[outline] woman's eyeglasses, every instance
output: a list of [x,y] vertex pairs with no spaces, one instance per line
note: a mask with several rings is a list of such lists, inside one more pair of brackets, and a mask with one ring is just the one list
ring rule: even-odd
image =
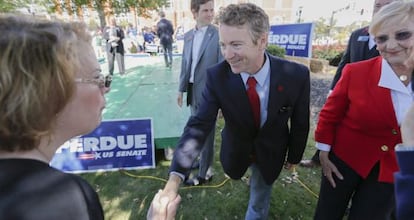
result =
[[[397,41],[403,41],[408,39],[411,38],[412,34],[412,32],[410,31],[403,31],[395,33],[394,39]],[[378,44],[382,44],[389,40],[391,38],[387,35],[379,35],[381,36],[376,36],[374,39],[377,45]]]
[[100,74],[96,77],[91,79],[81,78],[77,78],[76,77],[75,82],[80,83],[90,83],[98,85],[99,88],[109,88],[111,84],[112,80],[112,76],[110,75],[105,76],[102,74]]

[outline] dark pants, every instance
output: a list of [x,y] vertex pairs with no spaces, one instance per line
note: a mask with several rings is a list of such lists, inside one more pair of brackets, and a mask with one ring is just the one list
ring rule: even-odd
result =
[[[208,169],[212,166],[214,159],[214,144],[215,132],[215,128],[214,126],[210,133],[207,137],[204,143],[203,148],[200,154],[199,169],[198,177],[204,178],[208,177],[206,176]],[[189,83],[187,89],[187,105],[189,105],[191,110],[191,115],[195,115],[197,110],[195,106],[194,107],[193,92],[193,83]]]
[[188,83],[187,90],[187,97],[186,102],[187,106],[190,106],[192,104],[193,100],[193,83]]
[[164,58],[166,66],[168,67],[172,65],[172,43],[168,43],[170,44],[163,44],[162,47],[163,45],[164,54]]
[[115,58],[118,66],[119,72],[122,76],[125,72],[125,69],[124,58],[123,54],[116,52],[115,48],[112,52],[107,51],[108,67],[110,76],[111,75],[113,75],[114,69],[114,64]]
[[344,178],[342,181],[335,177],[336,188],[333,188],[326,177],[322,176],[319,198],[314,218],[316,220],[342,220],[346,209],[352,199],[351,209],[347,218],[351,220],[363,220],[368,219],[383,220],[387,220],[391,219],[392,213],[395,207],[394,185],[390,183],[386,183],[378,182],[379,166],[379,162],[375,165],[365,180],[346,164],[332,153],[331,152],[330,158]]

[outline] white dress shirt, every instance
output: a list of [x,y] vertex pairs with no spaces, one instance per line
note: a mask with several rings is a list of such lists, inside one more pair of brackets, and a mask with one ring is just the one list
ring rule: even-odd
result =
[[244,83],[247,91],[248,88],[247,81],[249,77],[253,77],[257,80],[256,88],[260,101],[260,117],[261,119],[260,126],[264,126],[263,125],[267,118],[267,110],[269,93],[270,79],[270,63],[269,59],[267,55],[264,56],[266,60],[264,64],[260,70],[256,73],[254,75],[250,75],[250,74],[245,72],[241,72],[240,74]]
[[192,83],[194,82],[194,78],[195,70],[197,63],[198,58],[199,56],[200,50],[205,34],[207,30],[208,26],[205,26],[197,29],[196,27],[194,30],[193,42],[192,49],[191,68],[191,70],[189,82]]

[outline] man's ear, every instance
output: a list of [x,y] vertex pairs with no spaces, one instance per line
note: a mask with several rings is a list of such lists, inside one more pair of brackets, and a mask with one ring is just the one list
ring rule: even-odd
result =
[[265,49],[267,48],[268,40],[268,33],[266,32],[267,33],[263,33],[258,40],[258,42],[260,46],[261,49]]
[[195,20],[197,16],[197,11],[196,11],[192,9],[191,11],[193,16],[194,21]]

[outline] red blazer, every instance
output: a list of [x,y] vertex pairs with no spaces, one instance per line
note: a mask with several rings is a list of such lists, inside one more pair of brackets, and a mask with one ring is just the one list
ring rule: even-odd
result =
[[365,179],[375,164],[379,161],[380,165],[379,182],[393,183],[393,173],[398,170],[394,148],[397,143],[401,143],[401,136],[391,98],[391,93],[389,89],[378,86],[381,73],[381,67],[382,57],[376,57],[369,60],[347,64],[343,70],[343,74],[332,93],[328,98],[320,113],[317,127],[315,133],[315,141],[332,145],[331,151]]

